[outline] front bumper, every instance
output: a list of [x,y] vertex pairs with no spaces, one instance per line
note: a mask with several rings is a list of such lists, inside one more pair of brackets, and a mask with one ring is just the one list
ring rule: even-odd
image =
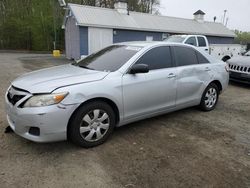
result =
[[[29,140],[36,142],[50,142],[66,140],[67,138],[67,128],[68,122],[72,114],[79,105],[63,105],[61,104],[43,107],[29,108],[20,108],[11,104],[8,100],[6,94],[5,99],[5,103],[8,123],[15,133]],[[30,133],[30,127],[34,127],[39,129],[39,135],[35,135]]]
[[243,83],[250,84],[250,74],[246,73],[245,73],[230,71],[230,80],[233,81],[239,82]]

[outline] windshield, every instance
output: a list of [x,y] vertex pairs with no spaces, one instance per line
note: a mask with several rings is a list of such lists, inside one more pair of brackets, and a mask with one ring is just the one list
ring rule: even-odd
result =
[[169,42],[182,43],[185,39],[187,37],[179,35],[178,36],[174,35],[176,36],[171,36],[166,39],[165,41]]
[[73,64],[73,65],[88,69],[95,70],[99,71],[112,72],[117,70],[122,66],[130,59],[139,51],[142,49],[139,47],[130,46],[124,45],[112,45],[97,52],[91,55],[90,55],[76,63]]

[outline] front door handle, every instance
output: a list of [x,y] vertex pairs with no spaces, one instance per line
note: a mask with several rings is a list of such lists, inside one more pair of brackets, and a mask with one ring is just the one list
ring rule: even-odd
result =
[[177,76],[173,73],[170,73],[168,76],[168,78],[175,78]]

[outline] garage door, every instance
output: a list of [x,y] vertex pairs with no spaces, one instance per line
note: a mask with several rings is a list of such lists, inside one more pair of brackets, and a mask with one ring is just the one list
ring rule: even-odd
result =
[[90,54],[99,50],[112,44],[113,44],[113,29],[97,28],[89,27],[88,31],[89,33],[89,54]]

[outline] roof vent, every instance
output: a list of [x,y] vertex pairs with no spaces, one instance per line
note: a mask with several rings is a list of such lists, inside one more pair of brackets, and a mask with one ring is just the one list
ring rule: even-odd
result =
[[125,14],[129,14],[128,11],[128,5],[127,0],[115,0],[114,8],[120,13]]
[[204,19],[205,13],[201,10],[196,11],[193,15],[194,15],[194,20],[195,20],[201,23],[204,23]]

